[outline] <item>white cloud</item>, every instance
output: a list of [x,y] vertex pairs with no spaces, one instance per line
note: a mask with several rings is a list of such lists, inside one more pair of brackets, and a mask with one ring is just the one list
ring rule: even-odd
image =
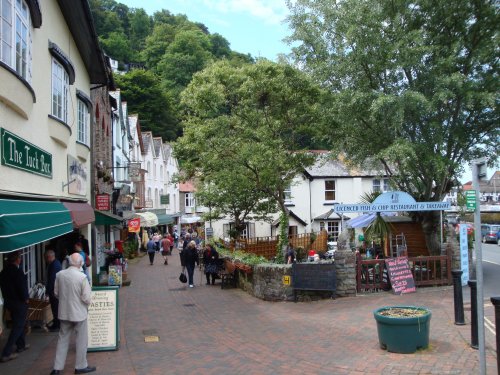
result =
[[262,19],[268,23],[273,24],[278,24],[283,21],[288,12],[286,5],[284,0],[203,0],[203,3],[208,7],[225,14],[232,13],[248,13],[255,17]]

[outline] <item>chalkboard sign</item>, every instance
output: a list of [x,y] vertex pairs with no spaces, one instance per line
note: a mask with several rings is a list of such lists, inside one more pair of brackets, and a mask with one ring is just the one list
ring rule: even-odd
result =
[[386,264],[393,290],[396,295],[408,293],[415,292],[416,290],[414,279],[408,263],[408,258],[404,256],[400,257],[394,258],[388,258],[384,260]]
[[294,290],[295,302],[297,299],[297,290],[309,290],[328,291],[335,292],[336,288],[336,279],[335,264],[333,263],[322,264],[312,263],[292,263],[292,286]]
[[88,312],[88,351],[98,351],[117,350],[119,346],[119,313],[118,286],[112,286],[110,287],[93,287],[91,301]]

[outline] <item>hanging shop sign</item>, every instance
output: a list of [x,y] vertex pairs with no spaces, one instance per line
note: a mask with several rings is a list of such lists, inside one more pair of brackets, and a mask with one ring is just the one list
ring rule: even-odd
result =
[[100,351],[117,350],[119,347],[119,310],[118,287],[93,287],[91,301],[88,312],[88,351]]
[[71,194],[86,196],[87,192],[87,180],[88,176],[87,167],[77,159],[68,154],[68,193]]
[[168,205],[169,203],[169,201],[170,195],[160,195],[160,204],[164,205]]
[[133,182],[140,182],[142,181],[142,177],[140,172],[141,170],[141,163],[129,163],[128,166],[128,179]]
[[96,197],[96,209],[100,211],[109,211],[110,209],[110,198],[109,194],[97,194]]
[[134,219],[130,219],[128,222],[128,231],[131,233],[138,233],[140,230],[140,218],[136,218]]
[[18,169],[52,179],[52,155],[40,148],[27,141],[0,127],[1,149],[1,164],[10,167]]

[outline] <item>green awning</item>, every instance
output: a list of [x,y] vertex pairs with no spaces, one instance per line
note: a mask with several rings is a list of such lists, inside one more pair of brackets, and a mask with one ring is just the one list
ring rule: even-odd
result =
[[54,238],[73,231],[72,219],[69,211],[59,202],[45,201],[12,200],[6,199],[0,199],[0,252],[10,252]]
[[173,217],[171,215],[163,214],[156,214],[158,218],[158,223],[159,225],[163,225],[172,224],[174,221]]
[[100,211],[94,210],[95,216],[95,225],[121,225],[124,219],[125,218],[104,211]]

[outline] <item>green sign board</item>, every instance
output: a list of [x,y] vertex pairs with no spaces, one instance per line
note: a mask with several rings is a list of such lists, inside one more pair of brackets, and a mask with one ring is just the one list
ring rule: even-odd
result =
[[476,208],[476,191],[474,190],[469,190],[465,192],[466,200],[466,209],[470,211],[474,211]]
[[160,204],[167,204],[168,206],[169,202],[169,195],[160,195]]
[[1,149],[1,164],[45,177],[52,178],[52,155],[38,147],[27,141],[0,127]]

